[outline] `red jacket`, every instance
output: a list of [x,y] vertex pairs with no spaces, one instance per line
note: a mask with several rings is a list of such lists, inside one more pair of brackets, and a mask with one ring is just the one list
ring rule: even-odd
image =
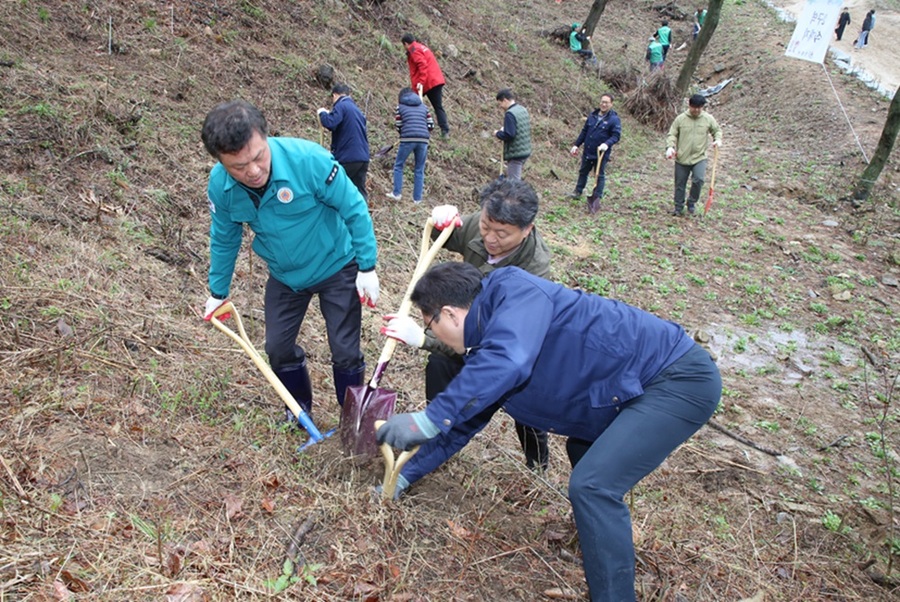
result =
[[423,93],[426,93],[436,86],[445,84],[445,80],[442,72],[432,51],[427,46],[417,41],[413,41],[409,46],[407,50],[407,58],[410,75],[411,85],[413,91],[418,92],[417,85],[421,83],[423,86]]

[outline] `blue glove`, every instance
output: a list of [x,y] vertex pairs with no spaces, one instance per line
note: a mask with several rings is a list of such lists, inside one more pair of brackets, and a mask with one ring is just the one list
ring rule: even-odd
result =
[[[402,474],[398,475],[396,488],[393,496],[393,500],[398,500],[406,491],[409,488],[410,484],[406,478]],[[373,498],[376,500],[381,500],[383,496],[383,485],[380,484],[372,488],[374,492]]]
[[376,432],[376,440],[379,444],[386,443],[393,447],[406,451],[424,443],[437,436],[440,432],[437,426],[423,412],[397,414],[391,417]]

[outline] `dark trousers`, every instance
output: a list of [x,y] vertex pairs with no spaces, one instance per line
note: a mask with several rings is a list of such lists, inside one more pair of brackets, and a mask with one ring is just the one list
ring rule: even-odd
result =
[[272,368],[275,372],[296,370],[301,368],[306,357],[305,351],[297,342],[298,334],[312,297],[318,294],[320,309],[325,321],[327,337],[334,367],[341,370],[352,371],[363,366],[363,355],[360,349],[361,307],[355,283],[358,270],[357,263],[353,261],[329,278],[309,288],[296,291],[270,276],[266,284],[265,295],[265,319],[266,333],[265,350]]
[[348,176],[362,195],[364,199],[368,200],[366,189],[367,172],[369,163],[368,161],[363,161],[359,162],[350,162],[341,164],[344,168]]
[[[464,364],[461,356],[448,356],[441,353],[431,353],[426,366],[426,398],[429,402],[444,390],[463,368]],[[549,461],[548,436],[546,432],[516,422],[515,427],[520,444],[525,454],[528,468],[538,467],[547,471]]]
[[717,407],[722,389],[720,374],[709,354],[701,346],[697,346],[665,369],[646,386],[642,395],[626,403],[611,424],[593,443],[573,469],[569,484],[569,493],[583,556],[584,569],[592,601],[615,602],[635,601],[635,559],[630,514],[623,497],[644,477],[655,469],[681,444],[704,425]]
[[676,162],[674,173],[675,186],[674,197],[674,209],[679,213],[683,211],[685,200],[685,190],[689,176],[691,181],[690,189],[687,200],[687,205],[690,212],[694,212],[694,207],[698,200],[704,181],[707,164],[707,160],[704,159],[693,165],[684,165]]
[[446,113],[443,107],[442,100],[443,83],[432,88],[424,93],[431,103],[435,113],[438,123],[440,129],[443,134],[449,133],[449,125]]
[[[579,170],[576,186],[574,192],[579,195],[583,192],[587,183],[587,179],[597,164],[597,158],[589,159],[583,156]],[[605,186],[605,172],[609,159],[609,151],[604,153],[593,190],[591,194],[596,196],[596,198],[602,198]]]

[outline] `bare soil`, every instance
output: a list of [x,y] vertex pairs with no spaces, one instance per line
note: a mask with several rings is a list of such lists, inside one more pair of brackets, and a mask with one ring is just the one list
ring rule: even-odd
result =
[[[305,435],[282,425],[279,399],[244,354],[199,317],[208,262],[205,185],[212,163],[199,144],[199,125],[211,105],[238,96],[263,107],[274,134],[318,138],[314,111],[330,97],[313,73],[329,63],[367,112],[373,149],[395,141],[390,119],[398,89],[408,83],[400,35],[411,30],[437,51],[448,80],[445,95],[453,136],[430,147],[424,206],[388,201],[391,158],[372,161],[369,205],[376,226],[383,300],[364,316],[364,345],[371,366],[381,347],[380,316],[399,304],[430,206],[450,202],[475,211],[473,191],[497,175],[499,146],[489,136],[502,120],[493,95],[511,85],[534,118],[535,153],[524,172],[542,197],[538,226],[554,248],[553,279],[631,303],[682,324],[717,355],[726,387],[718,415],[632,492],[640,600],[896,600],[898,583],[898,416],[900,228],[895,150],[869,202],[857,210],[844,200],[878,141],[889,102],[827,63],[836,91],[823,83],[822,67],[783,57],[792,28],[759,1],[727,1],[720,26],[696,75],[703,88],[734,78],[708,105],[725,130],[711,212],[700,220],[670,218],[672,165],[663,158],[665,133],[646,127],[620,109],[624,133],[613,157],[601,213],[594,217],[564,196],[574,184],[578,164],[567,152],[587,112],[609,85],[572,57],[549,33],[587,16],[588,2],[389,1],[45,2],[0,3],[0,348],[0,600],[284,600],[361,601],[586,599],[576,533],[565,494],[568,472],[562,441],[553,440],[551,470],[538,476],[525,469],[509,418],[500,415],[466,449],[395,504],[372,498],[382,465],[344,459],[334,438],[298,454]],[[673,21],[677,45],[689,39],[691,4],[609,3],[593,41],[605,74],[643,70],[643,42],[664,13]],[[325,430],[338,422],[322,320],[314,308],[300,332],[314,373],[316,423]],[[262,348],[262,292],[266,268],[244,248],[231,293],[257,346]],[[401,348],[383,384],[397,390],[401,411],[422,407],[423,354]],[[889,43],[887,12],[880,9],[873,44]],[[674,50],[663,75],[676,76],[686,50]],[[617,94],[616,106],[643,88],[641,76]]]

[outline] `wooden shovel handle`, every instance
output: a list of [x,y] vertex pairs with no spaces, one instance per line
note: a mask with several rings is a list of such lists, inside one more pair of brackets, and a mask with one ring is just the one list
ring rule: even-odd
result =
[[[385,461],[385,467],[382,488],[383,499],[392,500],[400,472],[405,465],[419,450],[421,446],[416,446],[410,450],[404,451],[395,459],[393,451],[390,445],[384,443],[380,445],[380,449]],[[374,424],[376,432],[387,421],[381,420],[376,420]]]
[[[444,228],[439,237],[429,246],[430,238],[434,225],[433,220],[429,217],[424,228],[419,257],[412,277],[409,283],[396,315],[405,316],[409,314],[412,306],[411,296],[417,282],[428,268],[455,228],[455,224],[451,224]],[[388,337],[380,355],[377,366],[382,366],[389,362],[398,343],[396,339]],[[372,389],[377,388],[380,375],[376,369],[368,385]]]

